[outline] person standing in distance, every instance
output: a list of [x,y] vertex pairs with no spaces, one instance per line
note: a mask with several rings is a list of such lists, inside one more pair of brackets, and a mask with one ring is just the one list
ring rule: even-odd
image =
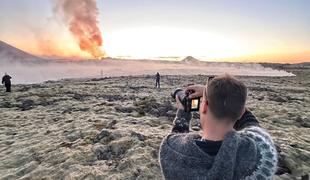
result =
[[157,88],[157,86],[160,90],[160,74],[157,72],[155,76],[156,83],[155,88]]
[[11,76],[9,76],[6,72],[2,79],[2,84],[4,84],[6,88],[6,92],[11,92]]

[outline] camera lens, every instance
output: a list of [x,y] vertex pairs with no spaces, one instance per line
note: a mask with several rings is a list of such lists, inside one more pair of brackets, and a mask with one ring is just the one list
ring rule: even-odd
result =
[[177,95],[182,103],[183,100],[186,96],[185,91],[179,88],[177,89],[171,93],[172,98],[175,99],[176,97]]

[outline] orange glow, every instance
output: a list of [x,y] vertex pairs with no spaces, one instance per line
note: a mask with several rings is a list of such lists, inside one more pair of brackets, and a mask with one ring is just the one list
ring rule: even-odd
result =
[[[236,39],[232,39],[218,35],[182,29],[168,29],[145,28],[143,29],[136,29],[126,30],[119,32],[109,32],[105,33],[105,49],[110,57],[127,57],[133,59],[146,59],[167,56],[179,57],[193,56],[200,60],[211,61],[244,62],[263,62],[286,63],[293,63],[306,62],[310,60],[310,50],[305,49],[306,45],[292,45],[293,49],[289,46],[282,45],[267,47],[254,46],[250,47]],[[83,59],[92,59],[93,57],[89,52],[83,51],[84,44],[77,44],[75,39],[69,32],[60,30],[52,34],[37,35],[36,37],[29,37],[25,38],[17,37],[7,37],[3,40],[21,49],[36,55],[53,57],[58,58]],[[100,53],[105,51],[99,49],[98,55],[96,47],[102,40],[95,36],[91,42],[97,45],[92,48],[97,57],[101,57]],[[179,40],[180,36],[185,38]],[[90,45],[86,41],[86,46]]]
[[50,37],[46,39],[40,38],[27,38],[15,40],[14,39],[9,41],[3,40],[14,46],[20,49],[30,53],[38,56],[49,57],[61,58],[80,59],[91,59],[92,57],[93,56],[86,52],[81,50],[75,42],[70,36],[66,38],[62,37],[58,37],[57,39],[52,36],[50,36]]
[[277,63],[294,63],[309,62],[310,56],[310,51],[309,53],[293,54],[279,54],[281,55],[272,54],[258,55],[260,54],[255,55],[238,57],[228,58],[214,59],[210,59],[210,61],[214,61],[231,62],[254,62],[258,63],[262,62]]
[[[80,50],[80,49],[75,42],[61,41],[56,42],[50,41],[43,41],[37,44],[31,44],[26,42],[24,43],[22,42],[16,43],[16,46],[21,49],[36,55],[43,56],[58,57],[63,58],[78,59],[82,58],[83,59],[91,59],[92,56],[86,52]],[[243,56],[227,57],[206,57],[208,58],[200,57],[202,58],[197,57],[198,59],[210,61],[216,61],[239,62],[261,62],[284,63],[297,63],[309,61],[310,57],[310,50],[309,52],[297,53],[270,54],[266,53],[267,54],[256,54]],[[131,56],[127,56],[133,59],[146,59],[149,57],[143,57],[141,56],[137,57]],[[117,57],[116,55],[111,57]]]

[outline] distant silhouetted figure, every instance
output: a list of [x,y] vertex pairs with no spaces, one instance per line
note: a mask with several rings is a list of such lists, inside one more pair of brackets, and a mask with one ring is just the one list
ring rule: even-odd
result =
[[160,75],[157,71],[156,77],[155,75],[156,81],[155,89],[156,88],[158,88],[156,87],[160,88]]
[[5,73],[5,74],[2,79],[2,84],[4,84],[6,88],[6,92],[11,92],[11,77]]

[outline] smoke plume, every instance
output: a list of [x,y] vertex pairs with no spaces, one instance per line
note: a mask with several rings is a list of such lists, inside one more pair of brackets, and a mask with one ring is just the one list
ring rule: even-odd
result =
[[63,19],[65,23],[74,37],[77,41],[81,50],[85,51],[89,53],[96,58],[101,58],[105,56],[105,54],[100,48],[102,45],[102,38],[98,20],[99,11],[98,9],[96,0],[53,0],[55,4],[54,11],[58,17],[60,15]]

